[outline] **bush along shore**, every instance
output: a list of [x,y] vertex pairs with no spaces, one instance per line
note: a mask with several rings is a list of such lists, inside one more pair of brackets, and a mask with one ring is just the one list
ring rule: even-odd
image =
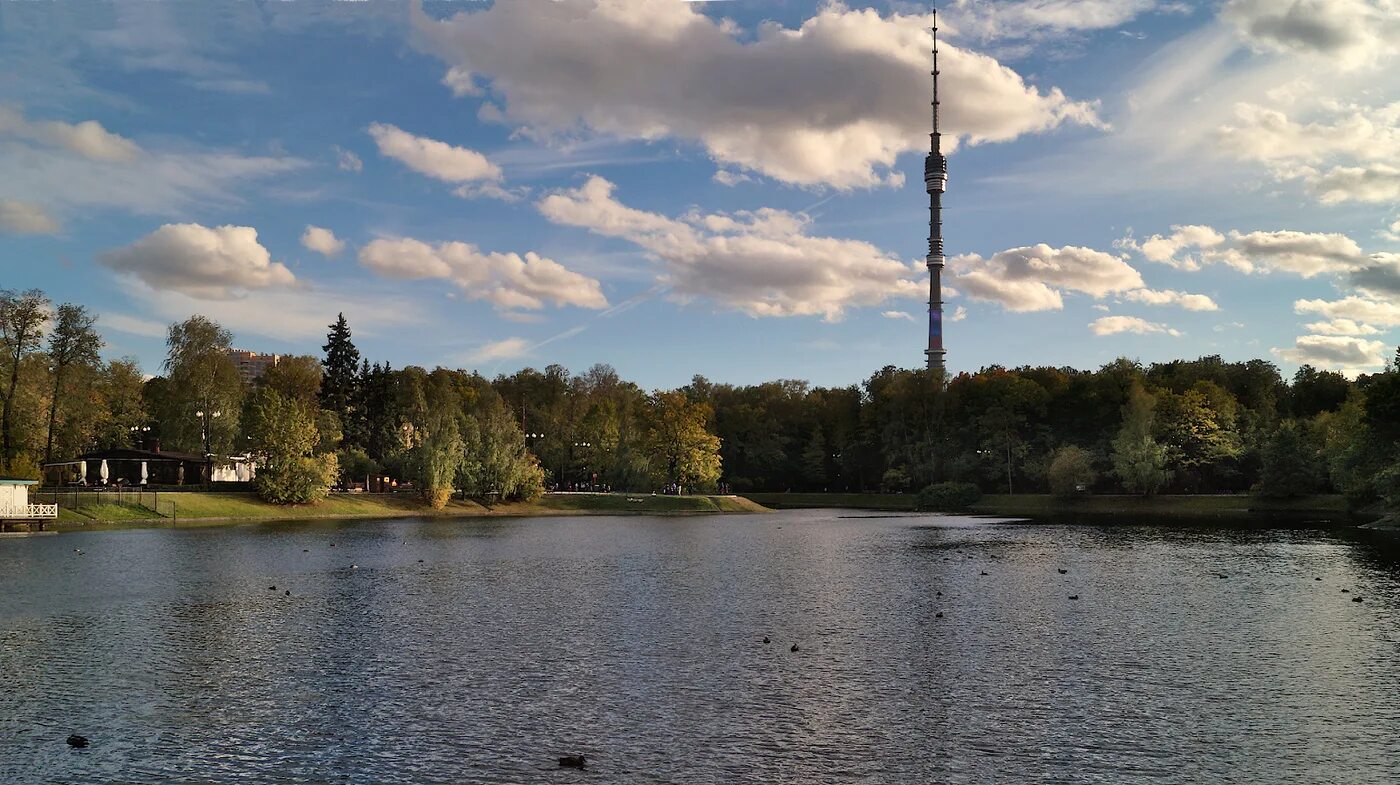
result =
[[719,495],[671,495],[579,493],[550,493],[528,502],[491,503],[454,498],[440,508],[425,507],[420,498],[411,494],[333,494],[318,502],[300,505],[281,505],[267,502],[254,493],[187,492],[164,494],[158,510],[135,504],[105,504],[61,509],[60,518],[45,527],[58,530],[163,526],[198,526],[278,520],[425,517],[460,518],[516,516],[609,515],[645,514],[650,515],[681,515],[768,512],[767,508],[743,497]]

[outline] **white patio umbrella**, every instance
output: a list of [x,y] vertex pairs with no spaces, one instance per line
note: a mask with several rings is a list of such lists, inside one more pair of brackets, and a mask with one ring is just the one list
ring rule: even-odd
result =
[[103,459],[101,462],[99,472],[102,484],[107,484],[109,476],[109,469],[107,460]]
[[140,485],[146,485],[148,481],[148,469],[146,461],[141,461],[141,476]]
[[78,463],[78,478],[79,484],[86,484],[86,472],[87,470],[86,461],[80,460]]

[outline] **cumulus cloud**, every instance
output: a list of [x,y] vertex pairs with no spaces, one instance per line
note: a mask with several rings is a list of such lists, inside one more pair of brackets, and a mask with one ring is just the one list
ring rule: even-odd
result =
[[1222,127],[1218,137],[1225,149],[1244,159],[1268,162],[1274,161],[1321,162],[1337,156],[1360,160],[1388,160],[1400,155],[1400,103],[1373,107],[1328,102],[1323,108],[1326,119],[1303,122],[1290,117],[1283,111],[1250,103],[1237,104],[1235,121]]
[[1383,331],[1369,325],[1359,323],[1351,319],[1338,318],[1327,321],[1309,323],[1305,325],[1305,329],[1316,335],[1351,336],[1377,335]]
[[1331,319],[1347,319],[1376,325],[1393,326],[1400,325],[1400,301],[1373,300],[1352,295],[1338,300],[1306,299],[1297,300],[1294,304],[1295,312],[1301,314],[1316,314]]
[[1400,16],[1392,0],[1229,0],[1220,11],[1221,18],[1231,24],[1252,48],[1258,51],[1319,56],[1347,70],[1370,65],[1400,49]]
[[102,253],[99,262],[117,272],[133,276],[154,289],[182,293],[194,298],[214,300],[234,298],[249,290],[262,290],[296,283],[293,274],[283,264],[272,260],[268,251],[258,242],[256,229],[250,227],[234,226],[206,227],[199,224],[167,224],[129,245]]
[[1311,168],[1298,169],[1294,174],[1306,181],[1310,189],[1316,193],[1322,202],[1330,204],[1352,201],[1371,203],[1392,203],[1400,201],[1400,167],[1382,163],[1365,166],[1338,166],[1325,171],[1318,171]]
[[1153,333],[1164,334],[1176,337],[1182,335],[1179,331],[1166,325],[1149,322],[1138,317],[1122,316],[1107,316],[1097,319],[1089,325],[1094,335],[1105,336],[1124,333],[1145,334]]
[[1324,203],[1359,202],[1375,203],[1392,202],[1400,197],[1400,101],[1375,107],[1331,100],[1317,102],[1312,120],[1300,120],[1280,110],[1243,102],[1236,107],[1235,121],[1222,127],[1217,135],[1222,149],[1241,159],[1266,163],[1276,181],[1299,180]]
[[966,308],[962,306],[958,306],[953,313],[947,320],[951,322],[958,322],[964,320],[967,316],[968,312]]
[[468,148],[455,146],[433,139],[414,135],[389,124],[373,123],[368,128],[368,133],[374,140],[381,154],[399,161],[409,168],[427,176],[450,183],[464,183],[476,181],[498,181],[503,178],[501,170],[484,155]]
[[303,247],[328,257],[338,256],[345,248],[345,243],[341,240],[329,229],[308,224],[300,240]]
[[1220,308],[1209,296],[1170,290],[1137,289],[1126,292],[1122,295],[1126,300],[1153,305],[1175,305],[1190,311],[1216,311]]
[[0,199],[0,231],[15,234],[57,234],[61,228],[59,221],[52,217],[39,205],[21,201]]
[[914,317],[909,313],[901,311],[888,310],[881,313],[884,318],[896,320],[915,321]]
[[1400,301],[1400,254],[1392,253],[1381,253],[1372,255],[1370,263],[1350,272],[1346,280],[1355,288],[1363,294],[1374,298]]
[[585,228],[602,236],[620,238],[636,245],[663,266],[659,279],[680,300],[704,298],[753,316],[787,316],[820,315],[830,322],[840,319],[847,308],[879,304],[892,297],[921,297],[926,290],[918,281],[919,265],[907,264],[870,243],[853,240],[808,235],[809,216],[775,209],[707,214],[695,210],[675,218],[627,207],[613,196],[614,184],[596,175],[577,188],[552,193],[536,203],[541,213],[554,223]]
[[1336,233],[1309,233],[1289,230],[1244,232],[1232,231],[1224,235],[1206,226],[1176,226],[1172,235],[1154,235],[1142,241],[1127,237],[1118,242],[1119,247],[1138,251],[1147,259],[1185,270],[1198,270],[1206,264],[1224,264],[1244,273],[1288,272],[1308,279],[1320,274],[1346,272],[1366,266],[1370,260],[1350,237]]
[[1067,291],[1087,294],[1097,299],[1109,295],[1143,288],[1144,283],[1139,273],[1120,257],[1094,249],[1072,246],[1054,248],[1045,244],[1009,249],[985,259],[975,253],[952,258],[948,268],[958,289],[973,299],[1001,304],[1007,310],[1019,312],[1057,310],[1063,307],[1062,294]]
[[1291,348],[1272,348],[1272,353],[1284,360],[1299,364],[1307,364],[1328,369],[1336,369],[1349,376],[1354,376],[1361,372],[1382,367],[1385,362],[1388,346],[1384,341],[1332,335],[1305,335],[1296,337],[1295,346]]
[[[562,3],[501,3],[434,21],[415,6],[412,22],[423,46],[451,66],[444,81],[459,95],[492,94],[485,114],[540,137],[588,130],[629,139],[650,140],[673,137],[697,141],[726,169],[752,170],[789,183],[854,188],[902,182],[893,166],[899,153],[926,148],[927,104],[908,98],[928,93],[929,16],[890,14],[829,3],[795,29],[769,22],[750,32],[703,14],[695,4],[660,0],[588,0]],[[992,58],[948,44],[940,48],[940,68],[948,86],[943,104],[946,144],[1002,141],[1068,124],[1101,125],[1091,104],[1069,100],[1059,89],[1040,90]]]
[[359,252],[359,263],[385,277],[412,280],[438,279],[451,281],[472,299],[484,299],[503,310],[538,310],[549,301],[559,306],[570,305],[592,309],[604,309],[609,305],[598,281],[567,269],[559,263],[531,252],[523,256],[513,253],[484,253],[471,243],[445,242],[434,245],[411,238],[381,238],[368,243]]
[[96,121],[88,120],[74,124],[58,121],[29,121],[17,110],[0,106],[0,136],[11,135],[54,147],[62,147],[93,161],[116,162],[128,162],[136,158],[142,151],[135,143],[121,136],[108,131]]

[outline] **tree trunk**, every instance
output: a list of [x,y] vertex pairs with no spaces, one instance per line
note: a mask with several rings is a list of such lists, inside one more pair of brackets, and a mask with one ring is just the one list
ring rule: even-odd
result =
[[62,385],[63,367],[59,364],[55,369],[54,388],[49,407],[47,432],[44,462],[46,463],[51,461],[57,410],[59,397]]

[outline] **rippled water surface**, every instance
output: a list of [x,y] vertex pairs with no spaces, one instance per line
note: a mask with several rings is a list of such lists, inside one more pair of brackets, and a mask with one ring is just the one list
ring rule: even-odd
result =
[[[855,517],[825,510],[756,516],[292,523],[197,530],[134,530],[0,539],[0,782],[107,783],[815,783],[820,782],[1375,783],[1400,781],[1400,559],[1393,536],[1366,532],[1041,526],[940,517]],[[589,770],[560,770],[556,757],[585,753]],[[87,750],[66,747],[69,732],[90,737]]]

